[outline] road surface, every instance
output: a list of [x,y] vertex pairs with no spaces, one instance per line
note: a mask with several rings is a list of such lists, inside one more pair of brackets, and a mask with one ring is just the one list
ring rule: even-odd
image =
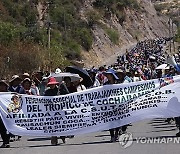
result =
[[[11,142],[11,148],[7,149],[0,149],[0,154],[169,154],[171,153],[176,154],[180,154],[180,138],[175,137],[175,135],[178,131],[174,123],[169,124],[162,119],[150,119],[152,120],[140,121],[142,122],[133,123],[132,126],[129,126],[127,132],[132,133],[133,137],[132,141],[132,145],[124,149],[120,143],[124,142],[109,143],[110,138],[109,133],[110,132],[106,131],[98,132],[90,134],[86,134],[81,136],[76,136],[71,139],[67,139],[66,144],[63,144],[59,138],[59,144],[56,146],[51,146],[49,138],[45,137],[24,137],[19,141]],[[157,142],[153,143],[149,143],[142,141],[146,136],[146,138],[150,137],[154,139],[157,137],[165,140],[165,141],[158,144]],[[172,141],[176,139],[179,139],[179,144]],[[167,143],[166,140],[170,139],[171,142]],[[0,138],[0,142],[2,142],[1,140]]]

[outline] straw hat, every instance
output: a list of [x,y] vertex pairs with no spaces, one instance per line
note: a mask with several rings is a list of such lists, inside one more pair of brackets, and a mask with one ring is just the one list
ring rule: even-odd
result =
[[29,78],[25,78],[22,82],[23,85],[27,80],[31,85],[32,83],[32,82]]

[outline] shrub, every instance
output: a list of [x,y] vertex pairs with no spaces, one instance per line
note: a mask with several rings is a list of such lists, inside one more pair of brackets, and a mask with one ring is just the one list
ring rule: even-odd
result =
[[91,28],[94,24],[98,24],[98,23],[100,19],[100,15],[95,11],[89,11],[86,13],[88,24]]
[[164,5],[160,4],[154,4],[155,10],[160,13],[164,8]]
[[29,4],[29,2],[18,1],[6,0],[2,0],[2,3],[5,7],[8,12],[8,15],[13,18],[10,20],[14,20],[14,22],[18,22],[24,25],[31,23],[34,23],[36,20],[37,13],[36,8],[32,5]]
[[[4,64],[7,64],[8,68],[8,73],[12,72],[13,73],[22,73],[26,71],[26,72],[30,72],[38,68],[41,64],[43,60],[41,57],[42,53],[41,54],[42,50],[38,46],[28,42],[22,42],[16,41],[16,44],[12,44],[8,46],[3,48],[4,47],[0,48],[3,49],[3,55],[0,56],[0,57],[4,59]],[[10,57],[8,65],[7,62],[7,57]]]
[[179,43],[180,43],[180,27],[178,27],[177,34],[175,36],[175,41]]
[[64,46],[64,50],[63,50],[65,57],[71,60],[78,59],[80,59],[80,47],[78,43],[76,41],[72,40],[68,40]]
[[0,22],[0,37],[1,35],[0,40],[0,42],[7,45],[8,44],[12,42],[13,40],[17,39],[18,35],[18,31],[19,32],[17,28],[12,24],[10,23]]
[[100,8],[104,10],[106,13],[103,14],[109,15],[108,14],[108,13],[112,13],[116,15],[118,17],[120,24],[124,24],[123,23],[125,20],[125,15],[124,8],[128,8],[126,7],[133,9],[138,9],[140,8],[138,3],[137,0],[96,0],[93,4],[96,8]]
[[[85,0],[50,0],[51,4],[48,11],[50,17],[50,21],[52,21],[51,28],[51,47],[49,50],[47,47],[48,41],[47,24],[43,28],[39,28],[37,24],[37,10],[34,6],[38,4],[38,0],[33,0],[29,1],[13,0],[2,0],[0,3],[0,20],[3,22],[0,22],[0,46],[3,46],[2,50],[4,54],[0,54],[0,66],[6,66],[5,61],[10,54],[10,60],[8,72],[12,71],[13,72],[31,71],[41,66],[52,68],[69,64],[71,60],[81,60],[81,49],[90,50],[92,45],[93,39],[93,35],[90,29],[90,25],[96,24],[99,19],[98,13],[94,12],[87,14],[89,22],[89,24],[83,20],[81,18],[78,12]],[[39,0],[39,1],[43,2],[47,2],[47,0]],[[44,22],[47,21],[46,17],[45,15]]]
[[21,41],[28,41],[36,43],[43,46],[47,46],[48,39],[47,30],[45,29],[41,29],[37,27],[21,27],[20,36]]
[[116,5],[114,6],[121,8],[127,7],[136,9],[140,7],[139,6],[137,0],[96,0],[93,4],[95,7],[100,8],[102,7],[107,8],[110,10],[112,7],[112,6]]
[[74,38],[75,37],[77,37],[78,42],[79,42],[84,49],[88,51],[91,49],[93,41],[93,39],[90,29],[84,28],[80,28],[76,30]]
[[105,28],[105,32],[106,32],[110,39],[114,44],[118,44],[119,42],[119,35],[117,30],[110,28]]

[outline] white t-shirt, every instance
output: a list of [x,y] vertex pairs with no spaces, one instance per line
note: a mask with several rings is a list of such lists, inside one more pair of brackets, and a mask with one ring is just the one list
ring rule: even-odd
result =
[[79,92],[87,89],[86,88],[84,85],[80,84],[79,86],[78,84],[77,91],[78,92]]

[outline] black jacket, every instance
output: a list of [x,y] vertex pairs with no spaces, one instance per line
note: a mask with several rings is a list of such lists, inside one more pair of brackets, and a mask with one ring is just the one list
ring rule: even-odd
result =
[[58,88],[56,87],[53,89],[47,89],[45,92],[44,96],[57,96],[58,94]]

